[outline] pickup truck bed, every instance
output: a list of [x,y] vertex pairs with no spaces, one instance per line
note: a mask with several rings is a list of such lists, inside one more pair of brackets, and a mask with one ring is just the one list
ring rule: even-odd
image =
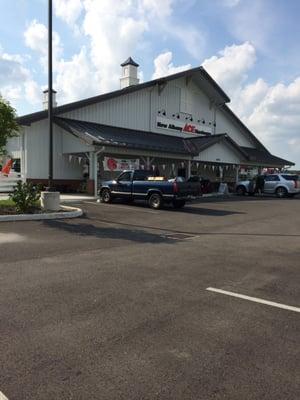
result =
[[151,208],[160,208],[165,203],[172,203],[176,209],[184,206],[186,201],[194,197],[200,196],[201,187],[199,182],[183,182],[176,179],[167,180],[160,177],[151,177],[152,173],[150,171],[138,170],[134,171],[125,171],[115,180],[103,182],[99,191],[100,199],[102,202],[109,203],[115,198],[123,199],[128,201],[132,201],[137,199],[142,200],[146,200]]

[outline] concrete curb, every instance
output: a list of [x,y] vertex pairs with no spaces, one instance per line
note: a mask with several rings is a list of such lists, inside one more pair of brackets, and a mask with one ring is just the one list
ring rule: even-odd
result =
[[79,208],[66,206],[62,206],[60,207],[66,211],[61,212],[57,212],[40,214],[31,214],[9,215],[4,215],[0,216],[0,222],[20,221],[41,220],[50,220],[57,219],[74,218],[79,217],[83,215],[83,211]]
[[237,194],[233,193],[230,193],[226,194],[220,193],[214,192],[216,193],[203,194],[202,197],[205,198],[211,198],[216,197],[221,198],[219,197],[223,198],[222,197],[224,198],[233,197]]

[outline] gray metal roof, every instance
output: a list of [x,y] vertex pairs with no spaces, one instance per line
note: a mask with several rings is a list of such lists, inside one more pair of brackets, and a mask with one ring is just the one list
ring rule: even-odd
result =
[[233,140],[225,133],[221,134],[215,134],[211,136],[203,137],[199,137],[197,136],[195,137],[187,139],[192,142],[194,147],[196,147],[198,152],[199,153],[209,147],[216,143],[222,142],[226,142],[226,143],[231,145],[240,155],[242,157],[247,158],[247,155],[243,149]]
[[267,151],[262,150],[254,148],[241,147],[247,154],[249,160],[253,163],[259,164],[262,166],[283,166],[288,165],[292,166],[295,165],[293,162],[283,159],[273,155]]
[[149,150],[157,152],[167,152],[188,155],[194,154],[192,148],[188,148],[185,144],[185,140],[179,137],[142,131],[133,130],[105,125],[88,122],[56,117],[55,122],[64,129],[75,135],[85,139],[92,144],[97,144],[109,146],[145,150]]
[[274,156],[267,151],[244,147],[241,147],[226,134],[221,134],[190,137],[186,138],[151,132],[134,130],[72,119],[55,117],[55,123],[59,126],[67,131],[91,144],[142,150],[167,153],[181,154],[183,156],[195,156],[207,148],[219,142],[226,142],[236,149],[240,154],[245,163],[252,162],[261,166],[274,166],[295,165],[291,162]]
[[139,67],[139,63],[138,65],[130,56],[128,59],[121,64],[122,67],[128,65],[132,65],[138,67]]

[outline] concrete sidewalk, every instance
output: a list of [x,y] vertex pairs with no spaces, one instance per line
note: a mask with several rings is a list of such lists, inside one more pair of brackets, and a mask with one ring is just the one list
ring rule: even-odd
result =
[[[97,198],[93,196],[91,196],[84,194],[61,194],[60,198],[62,203],[72,203],[76,202],[76,203],[84,201],[92,200],[96,200]],[[0,196],[0,201],[9,199],[9,194],[1,193]]]

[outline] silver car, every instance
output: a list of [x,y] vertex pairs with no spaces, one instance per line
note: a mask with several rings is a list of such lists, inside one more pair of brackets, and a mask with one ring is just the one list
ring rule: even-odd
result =
[[[283,173],[284,174],[271,174],[263,175],[264,181],[264,186],[263,193],[275,194],[280,198],[289,196],[291,197],[295,195],[300,193],[300,177],[299,175]],[[236,186],[236,193],[240,195],[246,195],[244,194],[254,195],[257,191],[255,186],[255,181],[247,180],[239,181]]]

